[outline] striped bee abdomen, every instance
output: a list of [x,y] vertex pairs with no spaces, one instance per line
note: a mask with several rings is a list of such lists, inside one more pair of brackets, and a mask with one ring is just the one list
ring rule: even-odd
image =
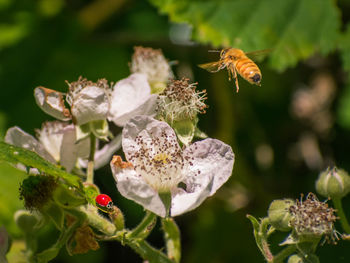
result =
[[236,61],[235,66],[238,73],[246,80],[250,83],[253,84],[260,85],[261,79],[261,73],[259,69],[255,63],[250,59],[248,57],[244,56]]

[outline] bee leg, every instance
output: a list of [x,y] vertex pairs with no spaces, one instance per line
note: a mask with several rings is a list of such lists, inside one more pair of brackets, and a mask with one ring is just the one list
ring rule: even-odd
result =
[[233,78],[235,79],[236,91],[238,94],[239,88],[238,80],[237,73],[235,67],[232,67]]

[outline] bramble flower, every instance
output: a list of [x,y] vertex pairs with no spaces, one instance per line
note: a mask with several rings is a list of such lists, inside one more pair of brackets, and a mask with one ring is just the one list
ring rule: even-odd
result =
[[309,193],[304,201],[302,200],[296,200],[295,205],[290,206],[289,211],[291,215],[290,225],[293,229],[297,235],[298,239],[304,240],[322,238],[320,237],[325,236],[327,240],[335,241],[337,238],[336,232],[334,227],[334,223],[337,219],[334,209],[328,206],[327,202],[320,202],[317,198],[313,193]]
[[35,98],[38,105],[44,112],[54,117],[64,121],[72,119],[76,125],[82,125],[92,121],[102,120],[106,119],[110,105],[110,89],[106,80],[104,79],[99,80],[95,83],[87,80],[87,79],[80,77],[77,82],[68,83],[69,89],[66,99],[67,102],[70,106],[70,110],[65,107],[62,93],[42,87],[35,88],[34,93]]
[[132,117],[139,115],[154,115],[155,113],[157,95],[151,93],[151,89],[147,81],[147,78],[145,74],[136,73],[131,75],[127,78],[121,80],[117,82],[113,88],[111,99],[111,105],[108,117],[108,121],[113,121],[116,125],[120,126],[124,126]]
[[226,182],[231,175],[234,162],[234,154],[231,147],[216,139],[206,139],[195,143],[183,149],[179,145],[174,131],[167,123],[159,121],[147,116],[137,116],[129,121],[125,126],[123,131],[122,144],[127,162],[123,162],[120,156],[114,156],[111,165],[112,170],[119,192],[125,197],[138,203],[148,210],[162,217],[166,217],[168,208],[163,199],[164,194],[171,194],[170,215],[176,216],[194,209],[200,205],[207,197],[213,195],[222,184]]
[[58,121],[54,121],[52,122],[45,122],[42,126],[41,130],[36,130],[38,140],[18,127],[17,126],[9,128],[5,136],[5,142],[35,152],[43,158],[53,163],[58,163],[67,169],[67,171],[71,171],[75,167],[78,156],[83,157],[88,156],[89,142],[87,141],[82,141],[76,144],[76,134],[74,125]]
[[192,140],[198,130],[197,125],[198,120],[197,115],[199,113],[204,114],[207,107],[204,101],[206,100],[206,91],[196,91],[196,87],[197,83],[189,83],[189,79],[184,78],[181,80],[171,80],[170,82],[163,92],[158,96],[157,105],[157,118],[166,121],[175,131],[179,139],[183,144],[188,145]]
[[169,123],[186,119],[193,119],[197,117],[197,113],[204,113],[207,106],[204,102],[207,98],[206,97],[206,89],[197,93],[196,88],[197,83],[189,83],[189,79],[184,78],[180,80],[171,80],[169,84],[165,90],[159,95],[157,102],[157,113],[165,120]]
[[161,50],[159,49],[146,48],[141,46],[135,46],[134,49],[134,53],[130,65],[130,69],[132,73],[142,73],[146,75],[149,83],[152,88],[152,93],[158,93],[162,91],[166,87],[166,83],[173,77],[172,71],[168,62],[165,58]]

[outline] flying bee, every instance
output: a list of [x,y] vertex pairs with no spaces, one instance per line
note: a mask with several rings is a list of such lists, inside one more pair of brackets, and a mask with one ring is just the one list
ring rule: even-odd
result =
[[262,77],[259,67],[246,55],[249,55],[268,52],[270,50],[264,50],[246,53],[240,49],[232,48],[227,48],[220,51],[220,59],[219,61],[203,64],[197,65],[200,67],[212,73],[217,72],[227,67],[230,81],[232,77],[235,80],[236,90],[237,93],[239,91],[239,87],[238,82],[237,73],[246,80],[250,83],[260,86],[260,84]]

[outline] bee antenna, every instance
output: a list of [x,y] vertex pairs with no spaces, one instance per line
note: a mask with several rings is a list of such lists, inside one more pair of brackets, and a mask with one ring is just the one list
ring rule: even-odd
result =
[[221,52],[221,50],[208,50],[208,52]]

